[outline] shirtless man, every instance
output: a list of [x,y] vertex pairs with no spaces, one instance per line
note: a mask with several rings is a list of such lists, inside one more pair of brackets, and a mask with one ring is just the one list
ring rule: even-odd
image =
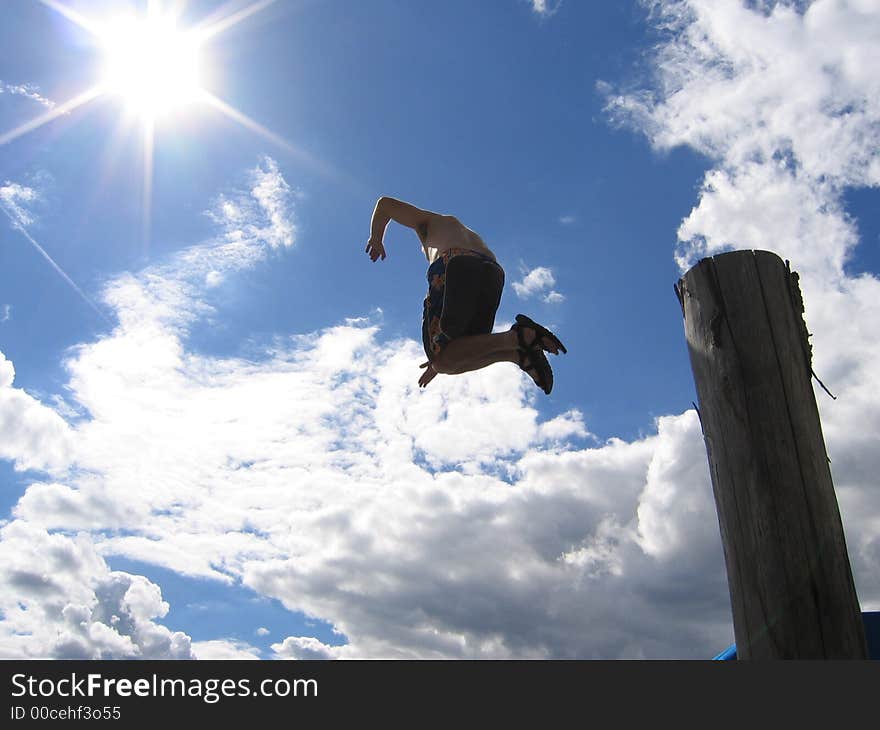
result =
[[456,217],[423,210],[402,201],[383,196],[378,200],[372,216],[371,234],[365,250],[373,262],[387,258],[382,238],[390,220],[413,229],[418,236],[429,264],[427,275],[429,288],[424,304],[422,338],[428,361],[419,366],[426,369],[419,379],[419,387],[425,387],[438,373],[458,374],[479,369],[498,362],[514,362],[548,395],[553,385],[553,373],[544,351],[556,354],[567,350],[552,332],[523,315],[517,315],[515,324],[506,332],[492,333],[496,311],[500,302],[504,281],[504,273],[495,256],[478,234],[465,226]]

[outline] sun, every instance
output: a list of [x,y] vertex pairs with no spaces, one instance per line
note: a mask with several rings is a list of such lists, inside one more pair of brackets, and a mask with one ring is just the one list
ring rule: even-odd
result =
[[0,148],[41,127],[105,97],[118,98],[124,111],[118,130],[127,129],[133,120],[140,122],[142,146],[142,212],[144,245],[149,246],[151,219],[155,140],[160,127],[169,132],[182,111],[201,107],[216,111],[328,174],[336,174],[323,163],[268,129],[210,90],[215,75],[210,67],[206,71],[203,54],[227,31],[275,4],[279,0],[228,0],[221,9],[193,26],[182,28],[177,25],[187,0],[148,0],[124,5],[146,5],[146,13],[99,17],[86,15],[68,4],[82,5],[81,0],[35,0],[87,33],[92,46],[102,57],[102,69],[92,85],[63,102],[53,105],[49,110],[6,131],[0,129]]
[[102,84],[105,91],[121,98],[129,109],[146,121],[151,122],[198,99],[200,94],[199,44],[196,35],[178,30],[173,17],[152,16],[146,17],[127,17],[108,23],[100,34],[100,41],[105,54]]

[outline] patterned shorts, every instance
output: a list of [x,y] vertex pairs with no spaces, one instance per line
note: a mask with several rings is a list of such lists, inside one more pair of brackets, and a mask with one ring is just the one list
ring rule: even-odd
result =
[[501,266],[487,255],[469,249],[453,248],[441,252],[437,259],[429,266],[427,273],[428,293],[424,301],[422,335],[424,348],[429,360],[434,358],[450,340],[463,336],[491,333],[504,286],[504,272]]

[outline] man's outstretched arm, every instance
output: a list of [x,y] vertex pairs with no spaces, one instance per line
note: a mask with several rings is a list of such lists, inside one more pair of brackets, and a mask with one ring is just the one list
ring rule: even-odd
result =
[[431,218],[438,214],[429,211],[423,210],[403,201],[382,195],[376,203],[371,222],[371,234],[366,249],[372,261],[379,259],[385,259],[386,255],[383,242],[385,230],[389,221],[393,220],[400,224],[414,229],[422,240],[427,232],[427,227]]

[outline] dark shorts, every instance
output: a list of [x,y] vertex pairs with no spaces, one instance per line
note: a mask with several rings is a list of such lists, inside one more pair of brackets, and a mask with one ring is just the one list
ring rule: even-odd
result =
[[424,302],[422,334],[424,349],[429,359],[433,359],[450,340],[463,336],[491,333],[502,293],[504,282],[504,270],[494,260],[478,252],[467,249],[450,249],[442,252],[428,268],[427,277],[429,288]]

